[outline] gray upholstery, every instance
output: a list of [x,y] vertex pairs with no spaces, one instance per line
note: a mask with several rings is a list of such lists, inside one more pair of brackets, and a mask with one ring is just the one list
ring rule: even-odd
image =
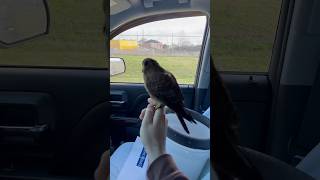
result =
[[297,169],[299,169],[304,172],[308,174],[318,180],[320,180],[320,143],[315,147],[314,147],[312,151],[309,153],[307,155],[297,166]]
[[264,180],[314,180],[314,178],[299,170],[281,161],[274,158],[253,150],[246,148],[240,148],[240,149],[243,154],[252,164],[259,172]]

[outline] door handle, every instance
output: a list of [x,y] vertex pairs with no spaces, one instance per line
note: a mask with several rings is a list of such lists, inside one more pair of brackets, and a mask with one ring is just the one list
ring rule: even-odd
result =
[[125,101],[110,101],[111,104],[116,104],[121,105],[125,103]]
[[125,103],[127,101],[110,101],[111,105],[114,107],[122,107]]
[[38,125],[30,127],[20,126],[0,126],[0,131],[2,131],[6,133],[13,134],[28,134],[32,135],[41,133],[47,130],[48,129],[48,125],[44,124],[45,125]]

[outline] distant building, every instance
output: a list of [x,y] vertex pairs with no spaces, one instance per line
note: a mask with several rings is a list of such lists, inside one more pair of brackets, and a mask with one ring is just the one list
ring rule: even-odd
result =
[[142,47],[150,49],[164,49],[164,44],[159,41],[155,40],[151,40],[153,39],[149,40],[143,40],[139,41],[139,45]]
[[133,50],[138,48],[139,46],[137,41],[133,40],[111,40],[110,43],[110,48],[118,49],[123,50]]

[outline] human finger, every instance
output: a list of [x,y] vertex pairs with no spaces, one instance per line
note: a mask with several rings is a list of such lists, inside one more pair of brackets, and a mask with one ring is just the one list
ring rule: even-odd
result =
[[162,108],[158,108],[155,112],[153,120],[153,124],[156,126],[160,127],[164,125],[163,124],[165,123],[165,118],[164,109]]
[[140,120],[143,120],[146,110],[146,108],[144,108],[144,110],[143,108],[140,114],[139,117]]
[[153,117],[155,112],[154,111],[154,107],[150,104],[148,104],[147,108],[146,108],[142,123],[142,125],[144,125],[148,123],[152,123],[153,121]]

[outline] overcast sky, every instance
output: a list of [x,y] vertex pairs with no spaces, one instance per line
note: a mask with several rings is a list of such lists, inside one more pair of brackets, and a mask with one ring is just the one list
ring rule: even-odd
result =
[[[176,43],[182,40],[186,40],[193,44],[202,44],[202,38],[204,33],[206,22],[206,16],[199,16],[197,17],[190,17],[165,20],[153,22],[141,25],[128,30],[122,33],[114,39],[139,40],[143,38],[148,39],[154,39],[166,44]],[[182,37],[186,35],[188,37]]]

